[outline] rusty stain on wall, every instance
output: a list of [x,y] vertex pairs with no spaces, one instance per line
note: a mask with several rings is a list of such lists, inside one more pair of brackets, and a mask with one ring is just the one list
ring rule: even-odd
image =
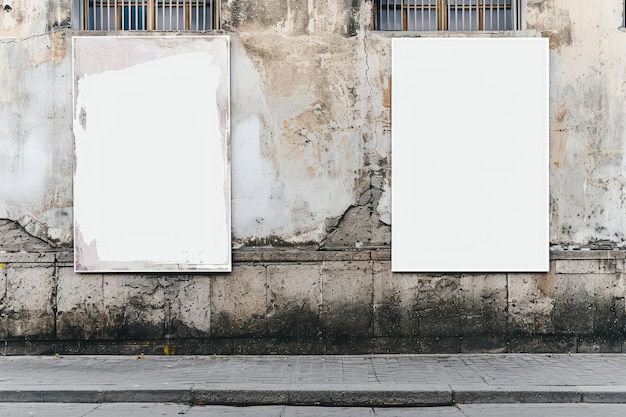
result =
[[391,77],[387,77],[386,79],[382,73],[380,76],[380,82],[384,85],[383,100],[383,106],[387,109],[391,109]]
[[550,159],[557,168],[565,168],[567,165],[567,155],[566,151],[567,146],[568,132],[566,121],[568,110],[567,105],[563,103],[558,108],[550,126]]

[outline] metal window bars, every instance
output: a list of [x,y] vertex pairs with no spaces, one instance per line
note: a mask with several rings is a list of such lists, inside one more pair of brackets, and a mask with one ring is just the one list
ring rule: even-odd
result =
[[205,31],[219,28],[219,0],[83,0],[83,30],[108,31],[116,30],[133,31],[147,31],[151,30],[164,31]]
[[524,0],[378,0],[376,9],[378,30],[413,31],[503,31],[518,30],[522,28],[522,5]]

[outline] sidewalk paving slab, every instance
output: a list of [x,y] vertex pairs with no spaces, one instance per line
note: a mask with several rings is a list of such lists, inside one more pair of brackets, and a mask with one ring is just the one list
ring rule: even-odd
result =
[[462,354],[456,355],[293,356],[78,356],[50,357],[38,356],[0,357],[0,403],[23,402],[122,403],[126,402],[234,405],[417,406],[430,406],[481,403],[626,403],[626,354],[585,354],[563,355],[545,354]]

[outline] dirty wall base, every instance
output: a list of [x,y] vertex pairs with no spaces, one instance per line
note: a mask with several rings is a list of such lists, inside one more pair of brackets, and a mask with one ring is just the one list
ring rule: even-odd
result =
[[518,352],[623,352],[626,321],[624,270],[625,252],[614,250],[574,251],[552,251],[549,273],[525,274],[431,274],[391,273],[389,250],[322,251],[305,249],[236,249],[232,274],[75,274],[72,267],[73,253],[38,246],[30,252],[0,252],[0,354],[316,354]]

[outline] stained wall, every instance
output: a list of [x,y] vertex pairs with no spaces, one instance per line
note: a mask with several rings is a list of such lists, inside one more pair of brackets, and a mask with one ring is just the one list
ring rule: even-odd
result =
[[284,340],[297,340],[314,350],[322,336],[329,351],[348,351],[354,339],[368,341],[355,350],[374,351],[373,340],[387,340],[390,351],[457,351],[471,338],[494,342],[476,345],[477,350],[580,350],[620,350],[626,326],[622,260],[626,218],[624,207],[624,131],[626,34],[618,29],[623,20],[623,1],[599,0],[592,5],[568,0],[527,0],[527,30],[514,35],[550,38],[550,237],[552,249],[551,271],[547,274],[435,275],[397,274],[389,273],[391,164],[390,143],[390,38],[395,35],[374,31],[371,0],[222,0],[222,28],[231,38],[231,136],[234,269],[231,275],[132,275],[79,276],[71,272],[73,139],[71,134],[72,108],[70,1],[19,3],[2,0],[0,21],[0,218],[6,218],[1,229],[0,310],[0,339],[27,341],[121,341],[117,349],[147,340],[202,340],[207,351],[219,351],[217,343],[249,347],[261,340],[292,347]]

